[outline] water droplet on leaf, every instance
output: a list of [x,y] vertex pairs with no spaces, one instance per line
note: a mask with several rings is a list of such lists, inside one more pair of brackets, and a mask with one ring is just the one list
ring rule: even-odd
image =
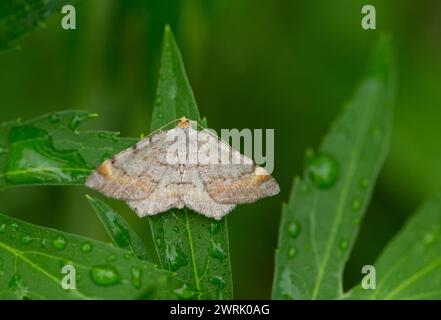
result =
[[435,241],[436,237],[435,233],[431,232],[433,233],[429,233],[424,236],[423,241],[424,245],[426,245],[427,246],[431,244]]
[[197,294],[197,292],[188,288],[186,284],[184,284],[181,288],[175,289],[174,292],[178,297],[179,299],[188,300],[194,298]]
[[226,256],[226,254],[221,244],[216,242],[212,242],[211,247],[209,250],[209,255],[214,258],[221,260],[223,260]]
[[169,269],[172,271],[175,271],[188,263],[188,257],[184,253],[180,247],[179,245],[169,245],[171,246],[167,246],[167,257],[169,265]]
[[321,153],[312,155],[311,155],[307,161],[307,169],[308,175],[311,180],[315,186],[321,189],[326,189],[332,187],[335,183],[337,179],[338,171],[338,167],[337,163],[334,158],[327,154]]
[[10,227],[11,231],[15,232],[15,230],[16,232],[18,228],[18,224],[17,223],[14,223],[10,224]]
[[369,179],[367,178],[361,178],[359,184],[361,189],[365,190],[366,189],[369,187]]
[[0,233],[4,233],[6,230],[6,224],[0,224]]
[[77,130],[79,126],[84,119],[83,117],[78,115],[74,115],[71,119],[68,125],[71,130],[75,132],[77,132]]
[[48,240],[44,238],[44,239],[41,240],[41,245],[42,247],[46,247],[48,242]]
[[296,256],[297,254],[297,249],[295,247],[291,247],[289,250],[288,255],[291,259],[292,258]]
[[132,283],[135,288],[140,288],[141,286],[141,274],[142,274],[140,269],[136,267],[132,267],[131,270]]
[[57,115],[59,114],[53,113],[49,116],[49,121],[52,123],[56,123],[60,121],[60,117]]
[[23,235],[20,240],[21,244],[28,244],[32,243],[33,240],[30,235]]
[[64,236],[60,235],[53,240],[53,246],[58,250],[63,250],[67,245],[67,240]]
[[105,259],[109,262],[112,262],[116,260],[116,256],[114,254],[112,254],[110,255]]
[[102,286],[108,286],[116,284],[120,282],[121,278],[117,270],[117,269],[112,266],[104,265],[95,265],[90,271],[90,277],[95,284]]
[[353,199],[351,206],[353,211],[358,211],[361,207],[361,200],[357,197]]
[[87,241],[83,243],[80,248],[81,252],[85,253],[89,253],[90,252],[93,250],[93,247],[91,243]]
[[225,282],[222,277],[218,276],[212,276],[214,277],[210,277],[209,280],[210,283],[217,286],[218,288],[218,289],[222,290],[224,288]]
[[346,240],[344,240],[340,242],[339,246],[342,251],[348,250],[347,249],[349,244],[348,243]]
[[300,233],[301,229],[301,225],[296,221],[294,221],[290,223],[288,227],[288,232],[291,237],[296,238],[297,238]]
[[213,234],[213,235],[218,233],[221,229],[221,225],[220,223],[216,221],[212,221],[210,224],[210,233]]

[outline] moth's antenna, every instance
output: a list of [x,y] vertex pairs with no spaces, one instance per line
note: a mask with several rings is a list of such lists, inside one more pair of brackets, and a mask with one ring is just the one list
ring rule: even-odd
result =
[[217,134],[213,134],[211,130],[209,129],[211,128],[207,128],[199,124],[199,122],[197,122],[197,126],[204,130],[204,132],[205,132],[210,135],[214,137],[218,140],[228,144],[228,143],[221,139]]
[[170,124],[179,120],[181,118],[177,118],[175,119],[174,119],[168,122],[159,128],[154,130],[154,131],[151,132],[146,136],[143,138],[148,137],[162,130],[166,127],[170,125]]

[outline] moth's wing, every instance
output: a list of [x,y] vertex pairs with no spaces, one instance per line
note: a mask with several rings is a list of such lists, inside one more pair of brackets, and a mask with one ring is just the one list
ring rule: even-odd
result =
[[[261,198],[276,195],[280,190],[279,186],[275,179],[264,169],[256,164],[250,159],[231,147],[221,140],[214,141],[213,137],[203,137],[209,133],[200,132],[199,145],[199,149],[201,150],[202,145],[207,143],[212,144],[217,143],[218,156],[217,163],[213,163],[213,161],[199,161],[198,164],[199,173],[207,191],[212,198],[217,202],[223,204],[230,204],[251,203],[256,201]],[[214,145],[211,150],[215,149]]]
[[198,167],[194,165],[186,168],[182,180],[183,186],[179,189],[181,193],[180,197],[186,206],[191,209],[210,218],[213,218],[218,220],[235,208],[235,204],[225,204],[219,203],[213,199],[207,191],[198,171]]
[[179,172],[175,166],[171,166],[166,168],[162,177],[154,190],[147,198],[138,200],[131,200],[127,201],[128,205],[141,217],[148,215],[154,215],[168,210],[175,207],[178,208],[182,208],[183,204],[179,196],[181,186],[179,182],[180,178]]
[[166,159],[167,148],[172,142],[168,140],[166,132],[161,132],[145,138],[133,146],[119,153],[110,159],[103,162],[88,178],[85,185],[99,191],[108,197],[125,200],[138,200],[146,198],[155,190],[167,166]]

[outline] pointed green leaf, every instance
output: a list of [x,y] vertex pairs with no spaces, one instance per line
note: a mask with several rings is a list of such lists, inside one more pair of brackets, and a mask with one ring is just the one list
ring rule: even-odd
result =
[[8,187],[22,185],[81,185],[94,168],[105,159],[122,150],[136,143],[138,139],[128,138],[119,138],[116,133],[104,131],[78,131],[79,126],[85,121],[97,115],[82,111],[64,111],[50,114],[25,122],[18,120],[6,123],[0,124],[0,187]]
[[[176,272],[181,278],[190,283],[192,288],[200,292],[199,299],[232,299],[232,285],[229,248],[227,223],[225,218],[221,221],[216,221],[205,217],[187,209],[179,210],[175,209],[149,218],[156,249],[160,260],[163,267]],[[153,130],[160,128],[182,116],[195,120],[200,120],[199,113],[184,67],[180,53],[169,27],[166,27],[164,37],[159,81],[151,128]]]
[[72,4],[77,1],[65,0],[2,0],[0,3],[0,50],[8,49],[11,42],[22,35],[44,25],[44,20],[56,12],[61,12],[62,7],[67,4]]
[[[430,200],[407,222],[405,226],[386,248],[374,265],[376,282],[375,289],[363,289],[361,284],[348,293],[344,298],[351,299],[436,299],[441,299],[441,193]],[[370,271],[366,278],[367,284],[371,284],[372,274]],[[360,281],[366,275],[360,273]]]
[[140,259],[151,261],[149,254],[147,249],[138,235],[125,220],[122,216],[121,216],[107,204],[97,198],[87,195],[90,204],[93,208],[114,244],[123,249],[130,251]]
[[313,155],[310,151],[307,156],[307,168],[303,179],[296,178],[289,202],[283,206],[282,219],[279,234],[279,248],[276,255],[276,266],[273,290],[273,299],[328,299],[339,298],[343,293],[342,284],[343,270],[357,235],[360,223],[372,193],[373,187],[388,149],[392,112],[392,104],[394,92],[394,81],[389,40],[383,39],[375,52],[366,77],[361,83],[353,98],[324,139],[318,151]]
[[[186,286],[170,272],[158,269],[151,263],[138,259],[128,251],[117,248],[105,243],[52,229],[42,227],[23,222],[0,214],[0,299],[133,299],[139,298],[152,299],[160,297],[177,298],[176,292]],[[67,265],[74,266],[76,275],[76,289],[64,289],[61,283],[62,279],[70,273],[62,273],[62,268]]]

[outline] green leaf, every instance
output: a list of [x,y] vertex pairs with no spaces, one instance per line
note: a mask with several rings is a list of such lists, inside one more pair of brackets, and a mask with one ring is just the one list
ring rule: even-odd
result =
[[116,212],[108,205],[104,202],[92,196],[86,195],[91,206],[92,206],[98,217],[104,226],[109,236],[112,240],[114,244],[123,249],[130,251],[140,259],[151,261],[149,254],[147,249],[138,235],[125,220],[125,219]]
[[[407,222],[405,226],[386,248],[374,265],[376,273],[376,290],[365,290],[360,285],[350,291],[344,298],[352,299],[441,299],[441,194],[438,194],[422,206],[414,216]],[[361,277],[366,275],[360,274]]]
[[[160,297],[177,298],[176,292],[185,287],[171,272],[158,269],[151,263],[138,259],[128,251],[97,241],[51,229],[29,224],[0,214],[0,299],[7,299],[125,299],[146,298],[151,299]],[[66,275],[61,272],[64,265],[72,265],[76,271],[76,290],[67,290],[62,288],[61,281]]]
[[8,187],[20,185],[82,185],[87,177],[97,165],[114,154],[136,143],[138,139],[128,138],[119,138],[117,133],[105,131],[78,131],[79,126],[85,121],[96,116],[96,114],[80,111],[64,111],[50,114],[25,122],[18,120],[6,123],[0,124],[0,187]]
[[346,107],[324,139],[317,153],[307,152],[307,166],[304,179],[296,178],[289,202],[283,206],[276,261],[276,267],[273,288],[273,299],[331,299],[341,297],[343,293],[342,282],[344,267],[358,233],[359,225],[371,196],[374,185],[388,148],[391,125],[394,82],[390,42],[382,38],[374,55],[366,77],[361,83],[352,100]]
[[56,12],[61,12],[62,7],[67,4],[72,4],[77,1],[65,0],[2,0],[0,3],[0,50],[8,49],[11,42],[22,35],[35,29],[40,26],[45,26],[43,21]]
[[[221,221],[216,221],[205,217],[187,209],[179,210],[175,209],[149,218],[153,237],[160,262],[163,267],[176,272],[180,277],[190,284],[192,288],[200,292],[199,299],[232,299],[232,283],[227,223],[225,218]],[[184,67],[180,53],[169,27],[165,27],[160,75],[151,129],[155,130],[182,116],[195,120],[200,120],[199,113]]]

